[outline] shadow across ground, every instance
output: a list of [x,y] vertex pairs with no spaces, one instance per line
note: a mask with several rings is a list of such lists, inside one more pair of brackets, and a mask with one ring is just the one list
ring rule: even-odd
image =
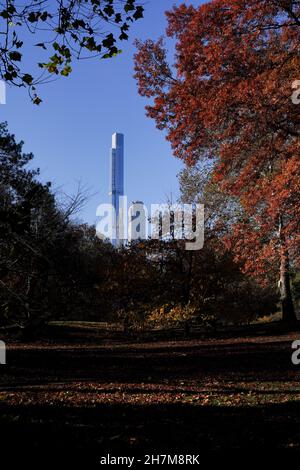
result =
[[[7,363],[0,376],[0,409],[1,455],[8,453],[11,459],[21,456],[24,464],[41,454],[46,458],[73,460],[81,457],[94,463],[104,454],[140,455],[147,453],[190,453],[204,455],[209,453],[245,451],[244,457],[260,450],[273,455],[276,449],[300,450],[300,369],[291,363],[291,344],[299,333],[277,335],[232,338],[224,340],[195,340],[180,342],[169,341],[136,343],[100,343],[22,344],[8,344]],[[136,393],[137,402],[132,401]],[[230,395],[231,403],[226,402]]]
[[146,453],[181,453],[206,454],[211,451],[220,451],[240,449],[248,450],[253,449],[266,451],[270,449],[298,448],[300,440],[300,403],[290,402],[286,404],[271,405],[256,409],[245,407],[197,407],[173,404],[154,406],[145,406],[101,405],[91,408],[56,408],[31,406],[25,407],[13,407],[1,406],[1,449],[8,450],[12,444],[19,452],[23,452],[24,461],[30,461],[35,452],[68,457],[85,457],[96,462],[99,457],[108,453],[112,455],[140,455]]

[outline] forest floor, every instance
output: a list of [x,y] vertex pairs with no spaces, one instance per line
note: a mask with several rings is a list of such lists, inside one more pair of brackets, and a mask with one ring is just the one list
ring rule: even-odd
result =
[[23,462],[29,462],[35,452],[40,451],[47,455],[85,455],[92,459],[99,459],[102,455],[185,454],[203,454],[211,451],[262,450],[271,452],[276,449],[300,450],[300,367],[292,364],[292,342],[300,338],[300,332],[275,333],[270,331],[262,335],[255,334],[233,337],[195,338],[188,340],[163,339],[154,341],[110,335],[85,337],[84,333],[67,339],[60,337],[28,343],[7,340],[7,365],[0,365],[0,411],[1,451],[12,446],[22,453]]

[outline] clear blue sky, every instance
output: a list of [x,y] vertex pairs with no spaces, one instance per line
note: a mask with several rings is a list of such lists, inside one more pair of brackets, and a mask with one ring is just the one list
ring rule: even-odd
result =
[[[135,23],[130,32],[130,40],[121,44],[122,54],[111,60],[84,60],[75,65],[71,76],[41,87],[40,92],[43,102],[39,107],[32,105],[26,91],[12,88],[7,89],[7,104],[0,107],[0,121],[7,120],[10,131],[16,134],[16,139],[25,141],[25,150],[34,152],[34,166],[41,168],[41,180],[53,181],[53,187],[58,188],[68,193],[73,193],[79,180],[94,194],[80,214],[80,220],[95,224],[97,204],[108,201],[109,171],[109,151],[112,133],[116,131],[125,133],[125,191],[129,200],[143,200],[146,204],[165,202],[172,191],[174,197],[178,196],[178,185],[176,176],[183,165],[173,157],[169,143],[165,141],[163,133],[155,128],[154,122],[145,116],[145,100],[138,96],[136,84],[133,78],[133,39],[157,38],[164,33],[166,24],[164,12],[174,5],[179,5],[183,1],[165,0],[148,0],[145,5],[145,18]],[[186,3],[197,5],[203,2],[194,0]]]

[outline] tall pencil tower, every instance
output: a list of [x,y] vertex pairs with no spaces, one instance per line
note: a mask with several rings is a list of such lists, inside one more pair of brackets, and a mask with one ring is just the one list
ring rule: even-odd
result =
[[113,231],[114,235],[112,240],[112,244],[117,247],[123,243],[122,236],[120,233],[120,202],[119,198],[124,195],[124,135],[120,133],[114,133],[112,136],[112,146],[110,156],[110,190],[109,194],[111,198],[111,203],[115,210],[115,214],[116,216],[113,222]]

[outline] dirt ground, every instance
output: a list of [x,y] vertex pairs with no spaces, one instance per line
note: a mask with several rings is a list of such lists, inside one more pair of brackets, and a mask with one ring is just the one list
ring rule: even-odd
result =
[[84,456],[95,462],[104,455],[186,454],[208,455],[212,452],[250,453],[257,451],[268,453],[279,449],[293,453],[300,450],[300,367],[292,364],[292,341],[300,338],[300,332],[289,333],[183,340],[169,340],[149,341],[132,339],[92,337],[85,341],[84,336],[70,339],[41,340],[30,344],[7,340],[7,365],[0,365],[0,409],[1,451],[15,449],[24,462],[29,462],[38,454],[54,458]]

